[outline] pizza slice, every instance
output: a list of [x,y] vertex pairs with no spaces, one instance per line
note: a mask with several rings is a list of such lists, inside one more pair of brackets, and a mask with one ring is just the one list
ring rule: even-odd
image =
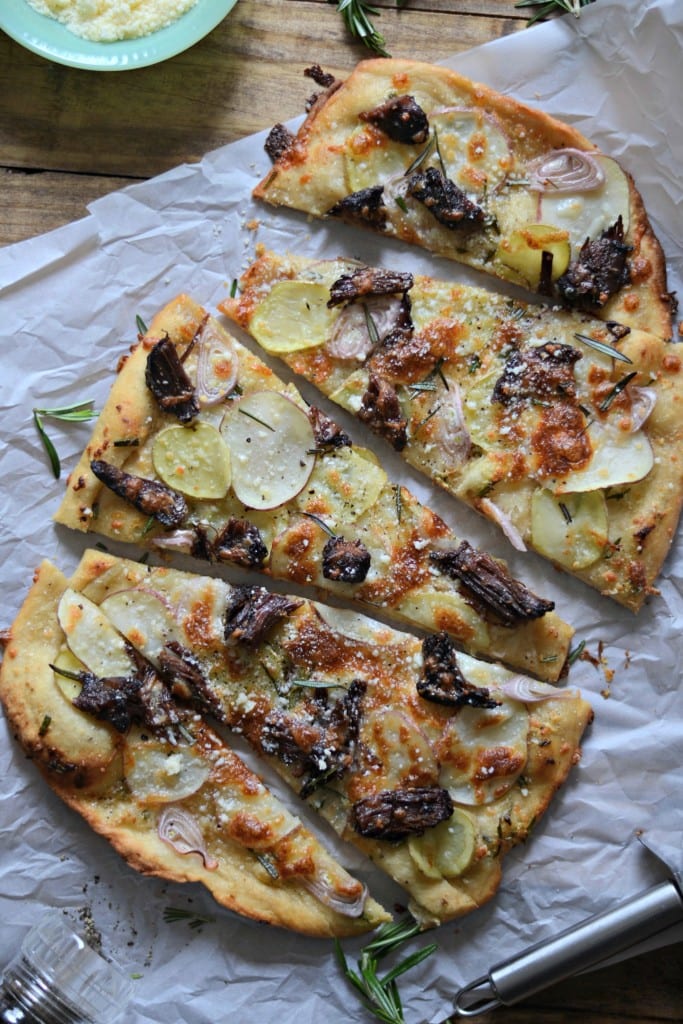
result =
[[[343,838],[358,847],[409,892],[412,912],[424,924],[436,924],[472,910],[493,896],[500,880],[502,855],[527,835],[579,757],[579,740],[593,713],[578,692],[539,682],[459,653],[445,633],[431,634],[423,641],[361,616],[250,585],[231,586],[224,581],[87,551],[69,586],[45,568],[13,634],[2,675],[3,695],[22,741],[42,762],[61,793],[145,869],[158,866],[201,880],[220,896],[219,874],[246,871],[239,898],[248,907],[282,885],[281,921],[298,926],[324,916],[326,929],[359,930],[381,919],[381,911],[360,893],[360,886],[312,846],[312,841],[274,801],[203,724],[207,716],[238,732]],[[185,810],[203,834],[200,856],[174,852],[163,840],[194,845],[181,815]],[[329,903],[346,900],[356,917],[330,914],[309,896],[317,878]],[[168,807],[176,835],[156,836]],[[271,864],[282,881],[268,877]]]
[[152,652],[134,647],[150,620],[157,629],[168,609],[162,598],[163,588],[132,591],[123,574],[118,576],[123,588],[109,602],[137,601],[138,631],[130,643],[116,628],[106,612],[82,593],[112,564],[96,552],[86,557],[71,583],[50,562],[44,562],[10,632],[0,673],[0,696],[13,731],[52,789],[110,843],[138,871],[175,881],[201,882],[224,907],[257,920],[317,936],[360,934],[390,917],[287,808],[282,804],[189,703],[178,700]]
[[[446,630],[465,648],[546,679],[557,679],[564,667],[572,630],[552,611],[553,603],[532,593],[501,563],[457,539],[442,520],[401,487],[394,486],[371,452],[359,447],[319,410],[308,407],[292,385],[285,386],[265,364],[230,336],[195,303],[183,295],[162,309],[121,369],[87,447],[72,474],[56,520],[62,524],[166,552],[187,553],[201,559],[253,569],[300,584],[309,584],[431,631]],[[456,551],[460,562],[456,569],[448,561]]]
[[265,145],[275,164],[253,192],[256,198],[321,217],[335,217],[417,245],[568,305],[670,339],[673,300],[667,293],[665,260],[631,176],[613,159],[599,151],[575,129],[443,67],[408,60],[378,59],[361,62],[343,83],[315,67],[306,71],[326,90],[309,102],[309,114],[295,138],[283,125],[276,126]]
[[[653,588],[677,527],[683,495],[682,361],[674,346],[644,332],[553,307],[530,305],[485,291],[344,260],[316,261],[264,252],[242,277],[240,295],[221,304],[221,309],[261,344],[381,436],[428,477],[498,525],[517,549],[531,548],[625,606],[637,611]],[[470,555],[432,555],[447,573]]]

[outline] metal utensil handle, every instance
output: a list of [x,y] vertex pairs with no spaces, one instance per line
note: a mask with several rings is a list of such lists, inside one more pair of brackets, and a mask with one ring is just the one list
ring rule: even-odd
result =
[[529,948],[519,955],[493,967],[488,975],[491,988],[502,1004],[510,1005],[529,997],[547,986],[594,966],[634,944],[683,920],[683,896],[674,881],[668,881],[651,888],[614,908],[581,922],[558,935]]

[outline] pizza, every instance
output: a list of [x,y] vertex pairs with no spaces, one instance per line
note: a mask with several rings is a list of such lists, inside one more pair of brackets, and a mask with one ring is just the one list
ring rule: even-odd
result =
[[265,145],[275,164],[254,190],[254,196],[271,204],[360,225],[453,259],[569,306],[670,339],[673,298],[667,293],[664,257],[631,176],[614,159],[598,151],[578,130],[445,68],[408,60],[375,59],[361,62],[343,83],[315,67],[306,70],[325,90],[310,101],[308,115],[296,136],[277,124]]
[[220,308],[270,353],[274,354],[382,437],[412,465],[501,528],[516,549],[532,549],[635,612],[651,592],[674,536],[683,497],[682,358],[670,344],[635,328],[555,307],[532,305],[483,290],[339,259],[322,261],[262,252],[240,280],[240,295],[224,301]]
[[387,916],[235,755],[206,720],[237,732],[345,841],[356,845],[408,892],[412,912],[423,925],[433,925],[471,911],[493,896],[500,880],[502,856],[528,834],[580,756],[579,741],[593,714],[578,692],[537,681],[460,653],[445,632],[429,634],[422,640],[362,616],[249,584],[230,585],[222,579],[151,566],[90,550],[69,582],[49,564],[43,565],[11,634],[0,677],[0,692],[17,735],[55,790],[139,870],[204,883],[222,904],[255,917],[318,934],[346,934],[372,927]]
[[[138,871],[174,881],[202,883],[222,906],[260,921],[319,936],[360,934],[391,918],[368,894],[366,886],[351,876],[288,808],[274,796],[192,704],[176,696],[183,688],[179,675],[161,671],[177,657],[170,634],[163,652],[139,644],[149,624],[158,631],[167,606],[160,603],[161,589],[132,589],[132,565],[127,569],[98,552],[88,552],[71,581],[49,562],[44,562],[10,632],[0,673],[0,696],[13,731],[52,789]],[[125,600],[138,601],[138,632],[129,642],[109,618],[107,605]],[[105,602],[101,579],[116,573],[120,589]],[[167,600],[180,601],[171,584],[161,588]]]
[[319,409],[307,406],[293,385],[287,385],[192,300],[182,295],[163,308],[122,366],[83,455],[72,473],[56,519],[59,523],[167,553],[181,553],[315,587],[336,598],[348,599],[432,632],[447,631],[463,648],[542,678],[556,680],[564,668],[572,632],[547,599],[534,594],[499,561],[454,536],[443,520],[390,480],[373,453],[357,445]]

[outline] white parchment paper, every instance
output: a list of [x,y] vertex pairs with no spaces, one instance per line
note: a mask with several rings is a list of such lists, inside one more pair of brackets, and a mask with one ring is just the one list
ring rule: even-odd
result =
[[[119,355],[135,340],[135,314],[146,319],[182,289],[212,308],[240,273],[259,241],[277,249],[330,256],[341,254],[452,279],[482,283],[458,266],[335,224],[310,223],[299,215],[256,206],[250,191],[268,167],[260,135],[210,153],[197,165],[183,167],[94,203],[87,218],[60,230],[0,251],[2,363],[0,477],[0,548],[4,597],[0,625],[10,625],[40,560],[47,555],[68,573],[75,567],[85,540],[50,524],[65,484],[53,480],[30,418],[32,407],[61,405],[88,398],[104,403]],[[679,680],[683,657],[683,545],[679,537],[666,564],[660,591],[636,618],[529,554],[519,555],[488,524],[432,488],[377,442],[386,467],[438,510],[461,534],[503,556],[534,588],[551,597],[594,655],[601,649],[603,664],[576,663],[570,678],[593,702],[597,719],[585,738],[583,759],[526,846],[508,856],[499,897],[479,911],[436,932],[440,952],[402,980],[407,1022],[436,1022],[449,1012],[455,991],[498,961],[666,877],[664,869],[633,837],[641,829],[681,867],[683,820],[680,791],[681,711]],[[106,951],[138,978],[126,1021],[197,1024],[229,1018],[247,1024],[369,1020],[337,971],[329,942],[302,938],[242,920],[218,908],[201,888],[169,885],[136,875],[42,784],[1,721],[0,730],[0,964],[7,961],[44,906],[70,907],[92,917]],[[683,106],[679,103],[683,13],[679,0],[600,0],[577,19],[566,17],[454,57],[449,63],[466,74],[575,124],[634,174],[668,258],[670,285],[683,299],[683,251],[680,244],[680,169],[683,165]],[[67,473],[87,439],[91,425],[48,425]],[[340,855],[390,906],[401,894],[347,848]],[[200,929],[162,921],[165,906],[188,908],[215,918]],[[345,423],[353,437],[368,443],[356,422]],[[361,942],[347,944],[352,958]]]

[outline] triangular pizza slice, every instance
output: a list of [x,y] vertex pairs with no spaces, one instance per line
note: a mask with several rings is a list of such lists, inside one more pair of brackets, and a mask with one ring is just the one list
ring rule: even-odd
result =
[[670,338],[673,300],[667,292],[665,261],[632,178],[614,159],[598,151],[578,130],[445,68],[409,60],[377,59],[361,62],[343,83],[315,67],[307,70],[325,89],[309,103],[309,114],[295,137],[279,124],[271,133],[266,146],[275,164],[254,191],[255,197],[317,216],[338,218],[420,246],[437,255],[453,259],[574,308]]
[[[119,571],[117,593],[109,598],[113,609],[127,607],[135,617],[136,633],[128,639],[116,627],[103,600],[95,602],[84,593],[113,563],[99,552],[89,552],[70,582],[49,562],[42,563],[7,640],[0,676],[0,697],[15,734],[52,789],[137,870],[174,881],[202,883],[226,908],[260,921],[318,936],[361,934],[390,917],[368,894],[366,886],[352,877],[305,826],[265,785],[188,701],[183,701],[178,677],[160,674],[160,651],[141,644],[141,637],[156,636],[170,617],[171,599],[168,587],[138,587],[132,569]],[[171,634],[166,656],[173,658]]]
[[321,932],[357,932],[382,920],[382,911],[267,792],[206,725],[207,716],[240,733],[345,840],[357,846],[409,892],[412,912],[423,925],[436,924],[475,909],[492,896],[500,880],[502,855],[526,837],[580,756],[579,741],[593,713],[577,691],[556,688],[459,653],[445,632],[421,640],[364,617],[293,597],[88,551],[70,584],[45,566],[12,635],[2,672],[2,693],[15,728],[59,792],[141,869],[200,880],[234,908],[268,919],[267,906],[276,923]]
[[222,302],[221,308],[261,344],[385,439],[415,467],[499,526],[517,549],[531,548],[627,607],[636,611],[651,592],[676,530],[683,496],[682,360],[675,347],[645,332],[549,306],[530,305],[487,291],[344,260],[316,261],[264,252],[242,277],[239,296]]
[[260,571],[299,584],[308,584],[430,631],[445,630],[464,648],[546,679],[557,679],[565,665],[571,631],[546,600],[512,577],[505,565],[454,536],[443,520],[390,480],[373,453],[359,447],[318,409],[308,407],[294,387],[283,382],[194,302],[182,295],[163,308],[122,366],[87,447],[71,476],[56,522],[161,551],[190,554],[201,559]]

